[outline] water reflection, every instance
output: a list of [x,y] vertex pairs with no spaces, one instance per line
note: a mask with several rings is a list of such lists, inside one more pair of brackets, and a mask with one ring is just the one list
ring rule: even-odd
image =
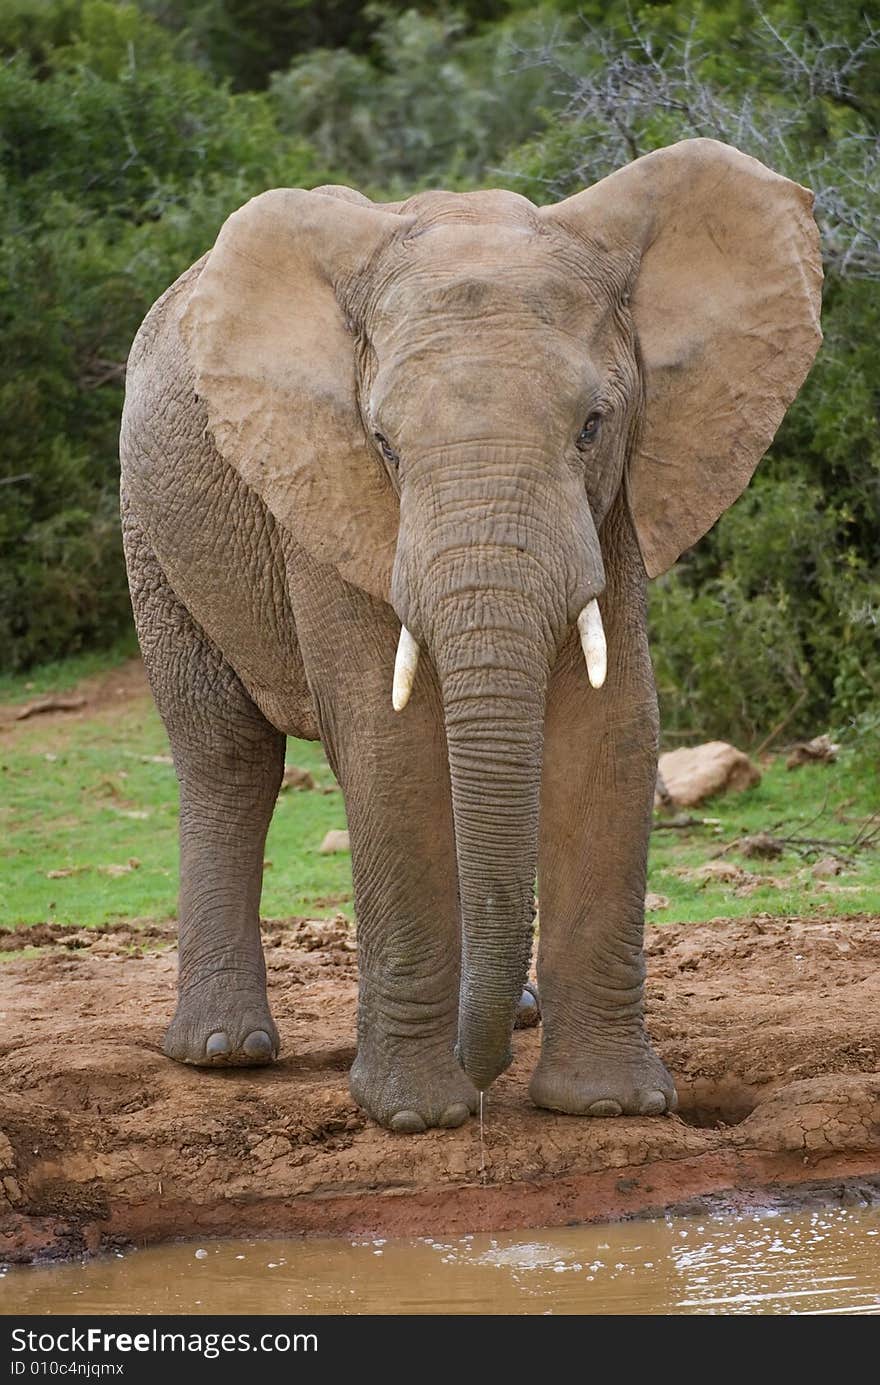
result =
[[1,1313],[286,1313],[727,1314],[880,1313],[880,1209],[827,1209],[739,1218],[679,1219],[456,1238],[325,1240],[230,1241],[167,1245],[70,1265],[7,1270],[0,1279]]

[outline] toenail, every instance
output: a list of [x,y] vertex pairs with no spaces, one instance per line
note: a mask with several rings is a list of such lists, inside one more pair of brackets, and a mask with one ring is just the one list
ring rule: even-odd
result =
[[649,1115],[654,1115],[662,1113],[666,1110],[667,1103],[665,1095],[659,1090],[648,1092],[643,1096],[639,1108],[640,1114]]
[[243,1052],[248,1056],[254,1058],[269,1058],[272,1054],[273,1048],[271,1038],[264,1030],[257,1030],[249,1034],[242,1045]]
[[462,1125],[467,1119],[470,1114],[468,1106],[464,1103],[456,1103],[447,1107],[440,1119],[439,1125],[444,1128],[453,1128]]
[[588,1109],[590,1115],[598,1117],[613,1117],[622,1115],[622,1107],[617,1101],[610,1099],[602,1099],[592,1103]]
[[226,1033],[221,1030],[210,1035],[206,1043],[206,1055],[210,1058],[224,1057],[229,1055],[231,1051],[231,1046],[230,1041]]
[[411,1110],[404,1110],[396,1113],[390,1123],[392,1130],[398,1133],[423,1133],[426,1129],[426,1123],[418,1113]]

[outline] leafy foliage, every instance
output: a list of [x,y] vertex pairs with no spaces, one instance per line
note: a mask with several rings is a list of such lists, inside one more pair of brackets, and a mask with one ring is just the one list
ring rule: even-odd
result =
[[876,657],[880,602],[880,390],[875,345],[880,327],[880,40],[859,0],[775,0],[760,10],[751,0],[706,0],[693,6],[625,0],[464,0],[460,4],[225,0],[139,0],[0,0],[0,399],[6,443],[0,469],[0,669],[20,668],[113,640],[129,619],[116,516],[116,439],[126,348],[148,305],[211,241],[228,212],[263,187],[343,180],[383,200],[426,186],[513,186],[540,203],[564,196],[640,153],[685,136],[703,133],[728,140],[815,189],[826,257],[825,347],[751,488],[697,548],[652,588],[651,615],[665,726],[672,732],[754,738],[789,715],[789,729],[876,725],[880,691]]
[[[127,350],[138,324],[157,295],[212,243],[219,222],[247,197],[273,183],[303,184],[321,176],[305,143],[279,134],[266,97],[232,94],[200,68],[177,59],[173,38],[131,6],[87,0],[79,5],[39,6],[42,27],[28,29],[30,48],[0,65],[0,326],[4,347],[0,364],[0,403],[6,436],[0,481],[0,668],[23,667],[114,638],[130,620],[118,528],[116,441]],[[22,25],[28,7],[14,7]]]
[[[566,95],[561,117],[509,159],[511,183],[539,202],[566,196],[638,155],[678,139],[700,135],[723,139],[814,188],[825,255],[824,348],[750,488],[701,544],[651,590],[651,614],[663,719],[666,730],[749,740],[783,719],[790,730],[855,721],[880,697],[877,632],[880,621],[880,380],[873,343],[880,328],[880,160],[878,89],[880,35],[850,6],[798,16],[798,6],[779,6],[770,14],[743,7],[735,31],[727,28],[734,7],[705,6],[683,25],[679,7],[658,7],[651,24],[630,31],[589,28],[580,40],[552,41],[533,60],[556,73],[556,91]],[[735,44],[733,61],[716,39],[724,36]]]
[[543,12],[529,13],[481,32],[470,32],[465,13],[453,9],[426,15],[412,9],[395,15],[389,6],[372,5],[369,10],[377,25],[370,54],[318,49],[294,61],[287,71],[274,74],[271,85],[281,129],[306,135],[324,161],[338,170],[338,175],[377,197],[398,198],[425,186],[462,187],[504,183],[500,170],[493,168],[509,150],[543,124],[541,103],[552,98],[550,76],[539,67],[519,63],[518,54],[545,40],[548,20]]

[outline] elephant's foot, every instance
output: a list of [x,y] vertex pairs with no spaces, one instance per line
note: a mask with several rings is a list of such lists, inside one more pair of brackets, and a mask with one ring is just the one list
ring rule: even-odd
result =
[[279,1036],[268,1006],[265,990],[255,986],[251,989],[238,989],[228,986],[199,989],[180,997],[176,1013],[163,1041],[163,1053],[179,1062],[206,1067],[258,1066],[270,1063],[276,1058],[280,1047]]
[[369,1056],[359,1051],[349,1075],[349,1087],[355,1100],[375,1121],[398,1133],[417,1134],[431,1127],[451,1128],[463,1124],[478,1108],[479,1098],[476,1090],[452,1055],[422,1054],[418,1063],[406,1064],[398,1058]]
[[575,1115],[605,1116],[636,1115],[656,1115],[675,1110],[677,1098],[673,1081],[665,1066],[644,1038],[629,1049],[584,1051],[575,1058],[542,1056],[530,1082],[529,1092],[534,1103],[543,1108]]
[[540,1000],[537,986],[531,982],[527,982],[517,1006],[514,1028],[518,1029],[534,1027],[539,1024],[541,1019]]

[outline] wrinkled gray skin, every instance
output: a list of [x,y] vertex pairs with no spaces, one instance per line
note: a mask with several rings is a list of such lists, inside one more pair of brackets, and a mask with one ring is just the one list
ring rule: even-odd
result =
[[[536,1104],[575,1114],[658,1113],[675,1106],[674,1085],[643,1030],[643,917],[647,848],[656,768],[657,708],[645,627],[645,575],[621,481],[642,404],[638,351],[625,300],[599,269],[560,263],[553,247],[530,246],[520,265],[507,254],[501,274],[477,267],[453,292],[438,288],[438,252],[425,234],[394,279],[359,291],[361,396],[399,459],[384,458],[400,496],[400,531],[390,605],[368,595],[307,554],[214,449],[177,324],[202,266],[190,269],[150,313],[132,352],[122,443],[124,537],[137,627],[152,687],[171,740],[181,793],[180,979],[178,1008],[165,1040],[167,1055],[196,1065],[270,1062],[280,1044],[267,1002],[258,918],[265,835],[281,779],[286,735],[321,739],[343,789],[351,834],[360,975],[357,1055],[350,1078],[354,1098],[375,1120],[403,1132],[460,1124],[509,1060],[510,1033],[530,954],[534,873],[540,877],[539,983],[544,1024],[542,1055],[530,1087]],[[600,594],[610,662],[605,689],[591,690],[573,621]],[[423,648],[414,690],[405,712],[391,710],[391,679],[401,620]],[[597,438],[582,438],[583,421],[598,408],[605,415]]]

